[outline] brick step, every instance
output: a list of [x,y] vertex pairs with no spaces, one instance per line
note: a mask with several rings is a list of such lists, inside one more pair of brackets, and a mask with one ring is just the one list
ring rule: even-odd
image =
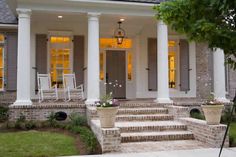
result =
[[166,105],[171,105],[169,104],[163,104],[157,103],[159,104],[155,103],[144,103],[138,102],[140,103],[120,103],[120,108],[155,108],[159,107],[162,108]]
[[121,108],[120,110],[119,108],[118,115],[123,114],[130,114],[134,115],[139,114],[155,114],[159,113],[162,114],[166,114],[168,113],[168,109],[164,108]]
[[181,140],[187,140],[194,139],[194,135],[189,131],[166,131],[162,132],[141,132],[125,133],[121,133],[121,142],[123,143],[132,142],[155,141],[164,141]]
[[140,114],[138,115],[117,115],[116,117],[116,121],[160,121],[169,120],[173,120],[173,116],[168,114]]
[[127,132],[140,132],[147,131],[145,132],[152,131],[174,131],[187,130],[187,126],[181,123],[182,122],[172,121],[156,121],[158,122],[152,121],[146,121],[144,122],[117,122],[115,123],[116,127],[120,128],[120,130],[122,133]]

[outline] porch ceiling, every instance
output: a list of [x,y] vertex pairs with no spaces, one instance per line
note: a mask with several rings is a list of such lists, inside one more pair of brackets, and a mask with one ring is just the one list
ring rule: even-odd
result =
[[[143,27],[148,26],[150,26],[150,29],[155,29],[156,27],[156,20],[154,17],[140,16],[133,16],[117,14],[116,15],[106,14],[101,14],[100,19],[100,33],[101,37],[111,37],[113,34],[115,28],[117,28],[117,22],[118,22],[120,18],[124,18],[125,20],[122,25],[122,27],[126,30],[127,34],[128,37],[132,37],[136,35],[142,31]],[[42,23],[48,22],[60,24],[67,23],[67,25],[71,25],[85,26],[82,28],[87,28],[88,18],[87,19],[87,14],[83,13],[78,13],[58,12],[60,11],[55,12],[51,12],[33,11],[32,16],[32,20],[33,22]],[[59,15],[63,16],[62,20],[58,18]]]

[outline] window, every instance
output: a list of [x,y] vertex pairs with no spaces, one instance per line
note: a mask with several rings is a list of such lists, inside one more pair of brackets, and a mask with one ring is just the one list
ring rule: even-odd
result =
[[62,77],[63,73],[68,74],[66,73],[71,73],[71,64],[70,66],[71,60],[70,62],[71,54],[71,46],[72,40],[70,37],[66,36],[51,36],[50,39],[50,68],[52,83],[53,85],[57,83],[58,87],[62,87]]
[[103,69],[104,65],[104,53],[102,53],[104,52],[100,53],[100,80],[104,80],[104,67]]
[[113,38],[101,38],[100,41],[100,48],[122,48],[127,49],[132,48],[132,40],[130,39],[124,39],[123,43],[119,45],[117,43],[117,39]]
[[176,42],[171,40],[168,43],[169,49],[168,58],[169,74],[169,88],[176,88]]
[[5,39],[4,41],[5,38],[3,34],[0,34],[0,90],[3,90],[4,88],[4,45]]
[[128,80],[131,81],[132,79],[132,67],[133,69],[132,64],[132,53],[129,52],[128,55],[127,68],[128,76]]

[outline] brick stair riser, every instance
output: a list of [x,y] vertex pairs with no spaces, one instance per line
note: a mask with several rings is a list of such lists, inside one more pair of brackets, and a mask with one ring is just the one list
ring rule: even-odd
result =
[[138,117],[133,116],[127,117],[121,117],[123,116],[119,117],[116,117],[116,121],[160,121],[169,120],[173,120],[173,116],[167,115],[169,116],[146,116],[140,117],[136,116]]
[[138,127],[134,126],[136,127],[121,127],[120,129],[121,133],[130,132],[141,132],[146,131],[144,132],[151,131],[159,131],[157,132],[164,131],[180,131],[187,130],[187,126],[185,125],[178,125],[174,126],[146,126],[142,127],[136,126]]
[[137,109],[129,110],[122,110],[124,109],[118,111],[118,115],[122,115],[122,114],[126,115],[130,114],[134,115],[143,114],[167,114],[168,112],[168,110],[166,109],[156,109],[142,110],[135,110]]
[[135,136],[121,137],[121,141],[122,143],[133,142],[139,142],[156,141],[164,141],[181,140],[190,140],[194,139],[194,135],[192,134],[184,134],[180,135],[162,135],[154,136],[156,135],[152,136]]
[[120,107],[121,108],[155,108],[160,107],[160,108],[165,106],[167,104],[158,104],[146,103],[148,104],[143,103],[131,104],[122,104],[121,102]]

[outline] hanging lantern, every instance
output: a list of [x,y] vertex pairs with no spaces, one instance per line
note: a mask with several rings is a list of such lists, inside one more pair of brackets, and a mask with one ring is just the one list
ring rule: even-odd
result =
[[114,35],[115,39],[116,37],[117,43],[118,45],[122,44],[125,37],[125,30],[121,28],[121,26],[122,22],[120,20],[118,23],[119,27],[115,30]]

